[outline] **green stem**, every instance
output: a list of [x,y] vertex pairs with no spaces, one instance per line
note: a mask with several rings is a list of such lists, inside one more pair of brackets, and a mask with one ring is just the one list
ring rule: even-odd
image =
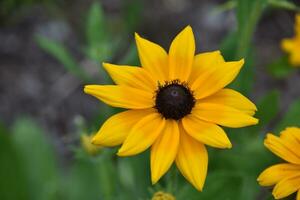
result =
[[170,169],[170,173],[169,171],[167,179],[167,184],[166,191],[172,193],[173,195],[176,191],[178,186],[178,172],[177,170],[174,166]]

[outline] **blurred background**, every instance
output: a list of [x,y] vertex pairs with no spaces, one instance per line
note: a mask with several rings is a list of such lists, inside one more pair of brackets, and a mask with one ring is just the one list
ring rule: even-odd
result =
[[[26,199],[35,200],[69,199],[73,200],[92,199],[151,199],[156,190],[169,192],[178,199],[272,199],[268,189],[260,188],[256,182],[256,177],[265,167],[279,161],[263,147],[263,135],[268,131],[277,133],[288,125],[300,125],[300,71],[290,65],[286,56],[280,48],[280,43],[283,38],[292,37],[294,33],[294,17],[300,6],[300,1],[270,0],[201,0],[154,0],[150,1],[132,0],[72,0],[0,0],[0,7],[0,200]],[[226,60],[237,60],[245,56],[246,64],[238,78],[231,86],[247,96],[256,103],[259,109],[257,116],[260,120],[260,124],[253,127],[227,131],[235,147],[230,150],[217,150],[209,149],[209,171],[203,193],[199,193],[182,178],[176,170],[171,170],[158,185],[151,186],[149,177],[150,173],[148,151],[138,156],[118,159],[115,155],[116,149],[91,146],[89,139],[90,135],[94,134],[105,120],[119,110],[105,105],[93,98],[83,93],[83,86],[90,83],[99,84],[111,84],[111,80],[101,66],[102,61],[120,64],[139,65],[134,39],[134,31],[167,49],[175,35],[187,25],[192,25],[197,43],[197,53],[220,49]]]

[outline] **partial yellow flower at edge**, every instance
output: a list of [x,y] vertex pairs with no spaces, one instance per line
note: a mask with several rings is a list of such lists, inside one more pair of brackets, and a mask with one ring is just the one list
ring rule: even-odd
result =
[[162,47],[135,34],[136,43],[141,67],[128,66],[126,65],[120,66],[107,63],[102,64],[117,85],[86,85],[83,91],[112,106],[128,109],[111,117],[105,122],[92,140],[94,144],[108,147],[122,145],[117,154],[121,156],[132,156],[140,153],[150,148],[150,156],[151,180],[154,185],[170,168],[175,162],[182,175],[198,190],[202,190],[205,182],[208,164],[208,157],[205,145],[223,149],[231,148],[232,144],[221,126],[236,128],[257,124],[259,120],[253,117],[257,109],[251,101],[238,92],[225,87],[235,79],[244,64],[244,60],[226,62],[219,51],[208,52],[195,55],[196,44],[192,28],[188,26],[176,36],[171,45],[168,54]]
[[289,62],[295,67],[300,67],[300,15],[299,13],[296,17],[294,30],[295,28],[295,33],[294,37],[290,38],[283,39],[281,43],[281,47],[289,56]]
[[288,163],[283,163],[274,165],[268,168],[262,172],[259,176],[257,180],[261,186],[271,186],[275,185],[272,193],[275,199],[280,199],[288,196],[293,193],[297,192],[297,200],[300,200],[300,151],[299,153],[300,145],[300,128],[294,127],[289,127],[280,133],[280,138],[272,134],[268,134],[266,138],[264,143],[267,148],[275,154],[287,162]]

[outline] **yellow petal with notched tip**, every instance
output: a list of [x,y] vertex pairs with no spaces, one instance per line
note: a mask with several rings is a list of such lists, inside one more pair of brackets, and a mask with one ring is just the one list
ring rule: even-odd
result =
[[285,141],[289,144],[289,148],[294,152],[296,153],[299,158],[300,156],[299,148],[300,146],[300,128],[294,127],[287,127],[286,129],[281,132],[280,133],[280,139],[284,140]]
[[84,87],[84,92],[93,96],[99,99],[105,103],[114,107],[126,108],[131,109],[141,109],[150,108],[154,106],[153,95],[152,93],[138,89],[133,88],[128,86],[104,85],[88,85]]
[[166,120],[165,128],[160,135],[156,140],[152,146],[151,151],[151,174],[152,184],[155,184],[166,172],[171,166],[177,154],[179,143],[179,138],[180,136],[177,122],[174,120]]
[[199,103],[210,103],[222,105],[231,107],[241,111],[249,115],[254,115],[257,110],[257,109],[254,103],[253,103],[247,98],[238,92],[234,90],[225,88],[227,89],[222,89],[219,91],[210,96],[203,99],[198,100]]
[[168,78],[168,56],[166,52],[162,47],[141,37],[136,33],[135,36],[137,48],[140,60],[142,67],[146,70],[156,79],[161,83],[164,83]]
[[172,42],[169,52],[169,76],[170,80],[173,80],[178,79],[183,82],[187,82],[189,78],[192,68],[195,52],[195,41],[192,29],[189,25],[184,30],[179,33]]
[[120,144],[123,143],[133,126],[142,118],[146,116],[151,113],[155,112],[154,109],[150,108],[151,109],[132,110],[128,110],[114,115],[105,121],[101,128],[93,138],[92,143],[96,145],[107,146],[115,146]]
[[205,103],[197,102],[193,110],[192,109],[192,114],[201,119],[205,121],[218,124],[222,126],[230,127],[234,128],[243,127],[245,126],[254,125],[258,123],[258,119],[257,119],[238,110],[234,108],[227,106],[217,104],[209,103]]
[[287,161],[294,164],[300,164],[300,157],[298,151],[294,149],[292,145],[290,143],[283,139],[271,134],[267,134],[267,136],[265,140],[264,141],[264,145],[271,151],[278,156]]
[[223,63],[225,62],[222,55],[220,51],[211,51],[213,52],[208,52],[197,54],[194,58],[192,70],[190,77],[188,81],[191,84],[202,74],[206,72],[204,71],[211,70],[211,68],[219,67],[218,63]]
[[217,125],[212,123],[206,122],[198,118],[192,114],[187,116],[182,119],[182,123],[185,131],[192,137],[200,142],[213,147],[220,148],[230,148],[232,147],[231,143],[223,129],[221,128]]
[[165,126],[165,122],[166,120],[162,118],[160,114],[156,113],[152,113],[143,118],[139,121],[137,123],[131,130],[128,136],[119,150],[118,153],[119,156],[129,156],[134,155],[140,153],[144,151],[149,147],[151,146],[161,133]]
[[270,167],[263,171],[259,176],[257,180],[261,186],[271,186],[276,184],[280,181],[295,174],[296,172],[300,173],[300,165],[298,165],[287,163],[283,163],[281,164],[277,164]]
[[140,67],[124,66],[116,65],[107,63],[103,63],[104,67],[116,84],[121,85],[129,86],[135,88],[145,90],[151,92],[152,92],[156,90],[156,84],[157,86],[156,80],[152,78],[150,74],[144,69]]
[[201,143],[197,141],[190,136],[181,128],[180,131],[180,145],[178,149],[178,153],[176,159],[176,164],[181,173],[197,190],[202,191],[206,177],[207,172],[208,160],[208,155],[205,146]]
[[219,63],[215,63],[216,66],[206,70],[195,80],[191,86],[191,90],[194,91],[194,95],[196,99],[200,99],[206,97],[215,93],[223,88],[233,81],[238,74],[240,70],[244,63],[244,59],[243,59],[239,61]]
[[274,188],[272,193],[273,195],[276,199],[280,199],[286,197],[299,190],[300,188],[300,173],[296,174],[294,176],[288,177],[282,180],[278,183],[276,185]]

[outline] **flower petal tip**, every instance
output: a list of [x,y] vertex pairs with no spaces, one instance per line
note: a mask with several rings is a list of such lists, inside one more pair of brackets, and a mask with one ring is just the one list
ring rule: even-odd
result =
[[157,178],[155,178],[151,177],[151,184],[153,185],[157,183],[159,179]]
[[187,25],[184,29],[188,29],[192,30],[192,29],[191,25]]
[[90,94],[91,91],[89,90],[91,89],[89,85],[85,85],[83,91],[84,89],[84,93],[89,94]]
[[228,144],[226,148],[229,149],[233,148],[232,147],[232,144],[230,144],[232,143]]
[[91,143],[94,145],[102,145],[98,143],[100,142],[96,139],[96,135],[91,139]]
[[284,197],[277,193],[277,191],[273,189],[272,196],[273,194],[274,199],[277,199],[275,200],[280,199],[284,198]]
[[106,62],[102,62],[102,66],[105,67],[109,65],[110,64]]
[[117,155],[121,157],[125,155],[121,154],[123,153],[119,151],[118,150]]
[[134,34],[136,40],[141,39],[141,37],[136,31]]
[[191,26],[189,25],[188,25],[181,31],[182,32],[178,34],[182,34],[187,33],[189,34],[192,34],[193,36],[193,30]]
[[194,187],[197,191],[202,192],[203,190],[204,185],[203,184],[199,184],[197,185],[198,184],[193,184]]
[[127,150],[122,149],[122,147],[118,150],[117,155],[121,157],[127,156],[131,156],[125,151]]

